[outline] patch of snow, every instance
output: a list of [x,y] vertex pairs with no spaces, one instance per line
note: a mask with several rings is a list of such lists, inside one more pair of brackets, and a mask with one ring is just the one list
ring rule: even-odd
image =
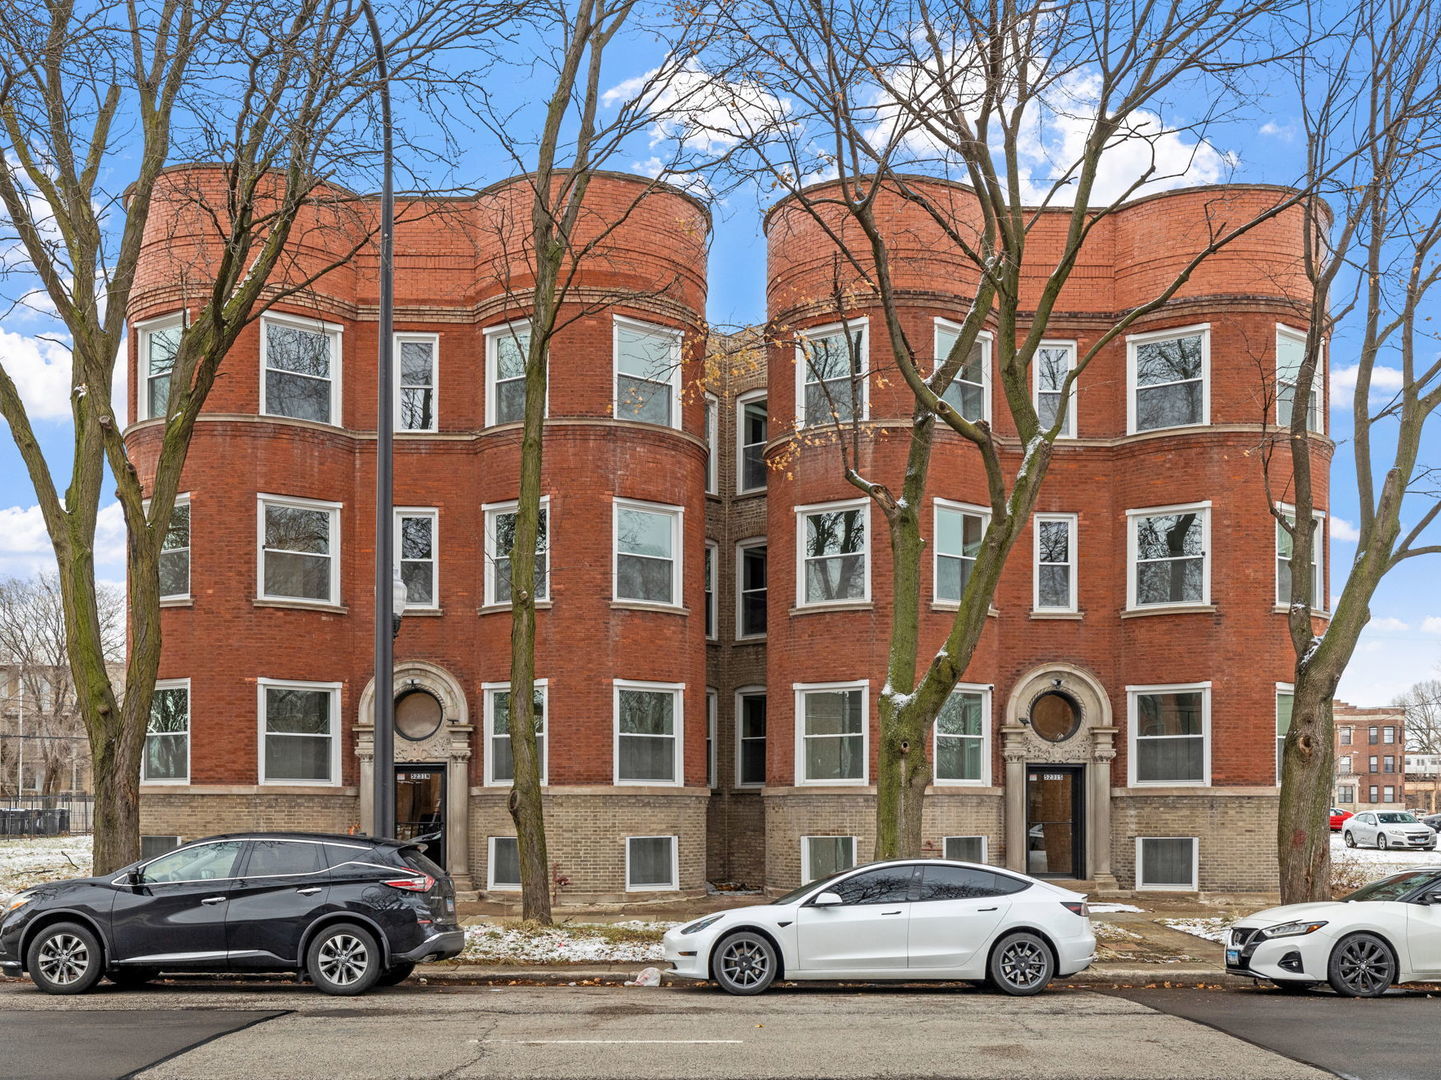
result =
[[1219,944],[1224,944],[1226,935],[1234,921],[1233,919],[1218,917],[1184,919],[1174,918],[1161,918],[1158,922],[1171,928]]
[[1093,921],[1092,926],[1096,938],[1101,941],[1118,941],[1141,940],[1143,935],[1117,925],[1103,921]]
[[[664,958],[660,938],[666,930],[680,923],[633,920],[614,924],[571,924],[543,928],[483,923],[465,926],[466,946],[459,959],[468,962],[547,964],[656,962]],[[654,940],[614,940],[603,933],[608,926],[630,931],[635,934],[653,935]]]
[[1441,851],[1409,850],[1362,848],[1349,848],[1345,846],[1342,834],[1338,833],[1330,837],[1332,865],[1348,861],[1360,864],[1366,873],[1372,875],[1374,879],[1415,866],[1441,866]]
[[91,871],[92,837],[87,835],[23,839],[8,839],[0,842],[0,900],[35,885],[50,881],[90,876]]
[[1102,902],[1104,903],[1089,903],[1088,906],[1091,913],[1139,913],[1145,910],[1137,906],[1121,903]]

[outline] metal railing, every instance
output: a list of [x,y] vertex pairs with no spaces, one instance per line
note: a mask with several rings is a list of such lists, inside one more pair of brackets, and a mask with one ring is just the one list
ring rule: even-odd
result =
[[90,833],[93,827],[94,798],[89,795],[57,795],[53,796],[0,796],[0,837],[35,837]]

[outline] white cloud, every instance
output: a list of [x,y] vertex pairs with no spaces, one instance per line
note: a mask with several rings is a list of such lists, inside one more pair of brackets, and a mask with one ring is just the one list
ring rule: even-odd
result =
[[[29,577],[39,572],[52,573],[55,569],[54,554],[39,505],[0,507],[0,577]],[[98,577],[115,578],[124,576],[125,528],[119,504],[112,501],[98,512],[95,542],[95,557]]]
[[1258,132],[1261,136],[1277,138],[1287,142],[1293,141],[1297,133],[1297,126],[1290,124],[1279,124],[1273,121],[1267,121],[1260,126]]
[[47,337],[27,336],[0,329],[0,364],[15,383],[32,419],[66,419],[70,418],[71,368],[71,353],[67,345]]
[[1420,628],[1423,633],[1441,635],[1441,617],[1435,616],[1428,616],[1422,620]]
[[[1347,409],[1351,407],[1351,397],[1356,387],[1360,366],[1356,364],[1332,370],[1332,408]],[[1372,370],[1370,383],[1373,399],[1378,396],[1389,397],[1404,385],[1404,374],[1401,370],[1377,364]]]
[[1373,618],[1368,625],[1368,628],[1380,631],[1404,631],[1410,629],[1409,625],[1404,621],[1398,618],[1390,616],[1383,616],[1378,618]]
[[782,128],[789,122],[790,105],[754,81],[723,79],[686,65],[667,73],[658,68],[624,81],[603,93],[601,102],[608,107],[627,107],[652,117],[651,146],[673,141],[681,151],[717,157],[745,141]]
[[1343,542],[1354,543],[1359,541],[1360,537],[1359,529],[1347,520],[1333,515],[1331,519],[1330,535],[1333,542]]

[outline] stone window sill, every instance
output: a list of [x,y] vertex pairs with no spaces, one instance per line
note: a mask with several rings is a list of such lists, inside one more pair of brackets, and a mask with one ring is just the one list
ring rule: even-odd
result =
[[1028,617],[1033,620],[1063,620],[1078,621],[1084,618],[1085,612],[1044,611],[1033,610]]
[[159,601],[160,608],[180,608],[193,607],[193,597],[189,595],[180,596],[163,597]]
[[1123,610],[1120,617],[1124,619],[1129,618],[1163,615],[1192,614],[1214,614],[1217,610],[1216,605],[1159,605],[1152,607],[1129,609]]
[[613,600],[609,606],[614,610],[630,610],[646,612],[681,615],[689,615],[689,609],[682,605],[648,603],[641,601],[619,600]]
[[434,607],[414,608],[407,606],[403,613],[403,618],[407,619],[415,617],[439,617],[444,615],[444,609],[439,607]]
[[808,605],[792,607],[787,614],[793,616],[802,615],[821,614],[832,612],[844,612],[867,611],[874,610],[871,601],[817,605]]
[[[477,609],[477,614],[482,615],[501,613],[508,613],[512,611],[512,605],[508,603],[488,604]],[[552,606],[552,601],[536,601],[534,606],[536,611],[550,610]]]
[[[1310,614],[1312,618],[1320,618],[1329,621],[1332,616],[1332,612],[1313,609]],[[1289,614],[1290,609],[1288,605],[1282,604],[1278,604],[1273,607],[1273,613],[1280,614]]]
[[348,614],[348,606],[323,602],[298,600],[268,599],[257,598],[253,602],[253,606],[258,608],[265,607],[299,610],[305,610],[336,614]]
[[[944,612],[953,613],[959,611],[961,605],[957,602],[943,601],[933,601],[930,606],[932,612]],[[1000,613],[996,607],[990,606],[987,612],[988,617],[998,617]]]

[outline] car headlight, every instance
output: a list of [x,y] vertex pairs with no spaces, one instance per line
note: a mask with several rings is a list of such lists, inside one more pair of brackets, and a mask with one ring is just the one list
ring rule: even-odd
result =
[[1312,933],[1327,925],[1327,921],[1295,921],[1281,924],[1260,931],[1260,937],[1269,939],[1292,936],[1300,936]]
[[0,915],[7,915],[34,899],[35,893],[23,891],[12,896],[3,902],[3,907],[0,907]]
[[681,928],[680,933],[685,935],[689,935],[697,933],[709,927],[719,921],[723,916],[723,914],[713,914]]

